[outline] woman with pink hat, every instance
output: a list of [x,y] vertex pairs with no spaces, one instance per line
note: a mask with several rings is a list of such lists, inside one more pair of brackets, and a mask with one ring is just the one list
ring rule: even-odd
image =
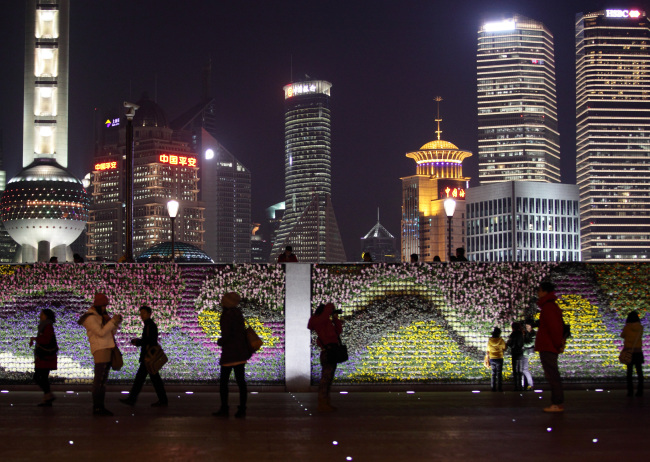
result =
[[107,296],[101,293],[96,293],[93,304],[85,314],[78,320],[78,324],[86,328],[91,350],[94,360],[94,378],[92,387],[93,405],[93,415],[112,416],[111,412],[104,407],[107,380],[111,365],[111,353],[115,346],[114,335],[122,321],[122,316],[118,314],[112,317],[107,313],[106,308],[109,303]]

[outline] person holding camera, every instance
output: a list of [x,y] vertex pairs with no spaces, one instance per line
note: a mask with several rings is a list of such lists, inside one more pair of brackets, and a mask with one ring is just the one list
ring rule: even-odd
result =
[[336,363],[329,360],[327,350],[329,345],[335,344],[339,344],[339,337],[342,332],[342,323],[337,316],[343,312],[336,309],[333,303],[324,304],[319,306],[309,320],[307,328],[317,333],[317,345],[321,348],[320,359],[322,370],[318,393],[318,412],[327,412],[336,411],[335,407],[331,406],[329,393],[336,369]]
[[93,406],[93,415],[110,416],[114,414],[106,409],[104,405],[107,381],[111,365],[111,357],[112,351],[115,346],[114,335],[122,321],[122,316],[118,314],[112,317],[108,313],[106,308],[109,303],[107,296],[102,293],[95,293],[93,305],[77,322],[86,329],[94,362],[94,376],[92,388]]

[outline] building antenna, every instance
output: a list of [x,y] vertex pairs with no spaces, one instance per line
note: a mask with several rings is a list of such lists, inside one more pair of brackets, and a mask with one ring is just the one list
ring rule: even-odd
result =
[[441,134],[442,132],[440,128],[440,124],[442,120],[440,117],[440,103],[443,99],[442,97],[438,96],[434,98],[437,103],[437,119],[436,117],[435,121],[437,124],[437,130],[436,132],[437,136],[437,140],[441,140]]
[[377,221],[379,224],[380,219],[379,218],[379,206],[377,209]]

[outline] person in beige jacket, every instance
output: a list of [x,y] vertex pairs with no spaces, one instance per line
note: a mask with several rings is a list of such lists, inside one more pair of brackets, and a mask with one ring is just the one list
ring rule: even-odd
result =
[[644,382],[642,367],[644,360],[642,345],[643,328],[637,311],[631,311],[628,315],[625,325],[620,336],[624,339],[624,349],[631,350],[632,354],[632,360],[627,366],[627,396],[633,396],[634,392],[633,381],[633,368],[636,368],[638,383],[636,396],[640,398],[643,394]]
[[487,344],[487,354],[489,359],[489,363],[492,371],[491,382],[491,388],[493,392],[502,391],[502,375],[504,352],[506,348],[506,343],[501,337],[501,328],[495,327]]
[[122,321],[122,316],[118,314],[111,318],[105,309],[109,303],[107,296],[101,293],[96,293],[92,307],[78,320],[78,324],[82,325],[86,330],[94,360],[94,378],[92,387],[93,405],[93,415],[110,416],[114,414],[104,407],[106,385],[111,364],[111,352],[115,346],[114,335]]

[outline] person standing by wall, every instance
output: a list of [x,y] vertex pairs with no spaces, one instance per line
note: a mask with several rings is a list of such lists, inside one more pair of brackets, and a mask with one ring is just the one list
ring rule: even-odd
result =
[[491,378],[491,388],[493,392],[502,391],[502,378],[503,360],[504,356],[503,353],[506,348],[506,343],[501,337],[501,328],[495,327],[487,344],[487,352],[492,373]]
[[247,385],[245,379],[245,364],[252,354],[247,340],[245,321],[242,313],[238,306],[242,298],[236,292],[229,292],[222,297],[221,304],[223,310],[220,320],[221,336],[216,343],[222,347],[220,362],[221,367],[220,376],[220,392],[221,408],[212,415],[219,417],[229,417],[228,393],[229,395],[228,383],[231,374],[234,368],[235,377],[239,390],[240,403],[235,418],[245,418],[247,407]]
[[322,370],[318,393],[318,408],[319,412],[329,412],[337,410],[330,404],[330,390],[336,369],[337,363],[329,361],[327,350],[328,345],[339,343],[339,337],[342,332],[342,323],[339,319],[334,304],[329,303],[318,307],[308,321],[308,329],[315,331],[317,335],[317,345],[321,348],[320,359]]
[[287,263],[298,262],[297,256],[294,253],[293,255],[292,246],[286,246],[285,251],[278,256],[277,261],[279,263]]
[[564,411],[564,400],[563,387],[558,365],[558,355],[564,351],[565,343],[562,311],[556,303],[555,286],[550,282],[542,282],[539,287],[537,304],[540,309],[539,327],[536,335],[535,350],[539,352],[542,366],[544,371],[545,377],[551,388],[551,406],[545,407],[544,412],[560,413]]
[[518,321],[511,324],[512,330],[506,343],[507,347],[510,348],[514,386],[514,391],[523,391],[523,363],[524,341],[524,336],[521,324]]
[[530,357],[535,353],[535,343],[536,333],[533,328],[534,320],[530,319],[526,319],[525,323],[524,340],[524,348],[522,360],[522,372],[524,380],[523,385],[523,390],[527,391],[532,389],[534,385],[534,381],[529,369],[529,363]]
[[[119,400],[124,404],[134,406],[148,374],[147,368],[144,360],[149,349],[150,348],[158,345],[158,329],[156,324],[151,317],[151,307],[144,305],[139,308],[140,316],[144,324],[142,336],[131,340],[132,345],[141,347],[139,360],[140,364],[132,387],[127,398]],[[155,374],[150,374],[151,381],[159,400],[151,405],[153,407],[167,407],[168,401],[163,382],[159,372]]]
[[627,315],[626,323],[622,331],[621,336],[624,340],[624,349],[628,349],[632,351],[632,360],[627,366],[627,396],[633,396],[634,392],[633,381],[633,368],[636,368],[638,383],[636,396],[639,397],[643,396],[644,381],[642,367],[644,360],[642,348],[642,342],[643,328],[637,311],[632,311]]
[[54,330],[53,325],[55,321],[55,313],[50,309],[43,309],[39,314],[40,319],[36,337],[30,337],[30,347],[36,344],[34,351],[35,359],[35,367],[34,380],[44,393],[43,401],[37,405],[40,407],[51,407],[53,402],[56,398],[51,392],[49,380],[50,370],[57,370],[57,357],[58,347]]
[[106,409],[104,405],[106,389],[106,385],[111,365],[111,353],[115,346],[114,335],[122,321],[122,316],[118,314],[111,318],[106,309],[109,301],[106,295],[102,293],[96,293],[94,299],[93,306],[78,320],[78,324],[86,328],[91,350],[94,360],[94,376],[92,388],[93,406],[93,415],[110,416],[114,414]]

